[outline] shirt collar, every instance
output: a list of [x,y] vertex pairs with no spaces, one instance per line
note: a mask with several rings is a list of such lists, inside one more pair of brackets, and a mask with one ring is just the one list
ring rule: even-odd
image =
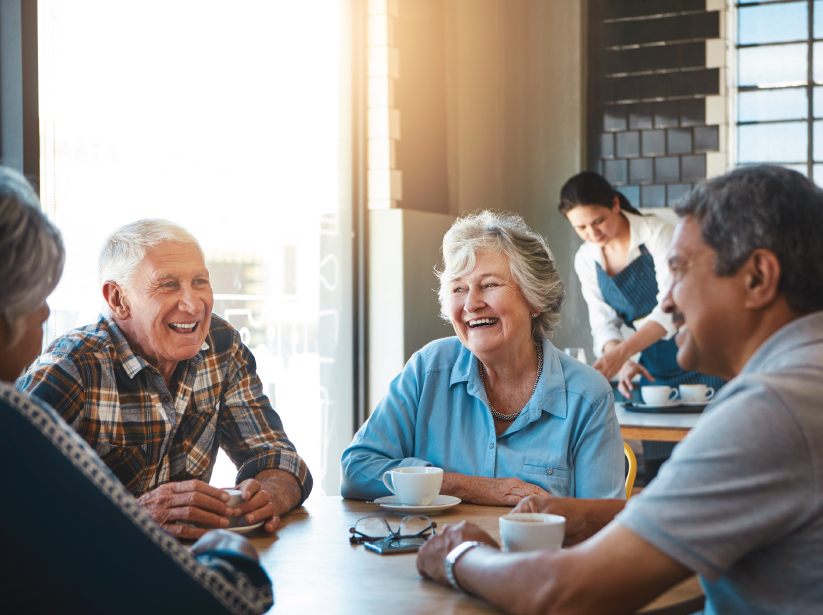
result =
[[652,234],[647,218],[641,215],[634,214],[624,211],[622,213],[628,221],[630,226],[630,243],[628,253],[631,254],[633,250],[637,249],[651,238]]
[[790,322],[771,335],[755,352],[741,371],[741,374],[765,372],[772,368],[771,363],[778,360],[787,353],[805,345],[818,344],[823,340],[823,311],[818,311],[798,318]]
[[[122,366],[128,377],[132,379],[142,370],[151,366],[147,361],[133,352],[127,340],[113,319],[109,316],[102,316],[103,320],[110,331],[114,344],[115,350]],[[209,350],[208,339],[208,335],[201,347],[200,352],[190,360],[198,367],[204,360],[204,351]]]
[[[527,405],[529,422],[537,420],[544,411],[564,419],[567,411],[565,379],[557,351],[548,339],[542,340],[544,357],[543,362],[543,371],[538,382],[536,393]],[[477,366],[478,362],[476,358],[465,346],[461,346],[460,352],[451,373],[450,386],[466,381],[468,393],[476,398],[484,399],[483,386],[480,380]]]

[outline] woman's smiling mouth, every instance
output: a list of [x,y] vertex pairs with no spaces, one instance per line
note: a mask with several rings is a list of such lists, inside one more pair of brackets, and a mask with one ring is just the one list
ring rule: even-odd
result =
[[471,328],[476,328],[494,325],[500,320],[496,318],[480,318],[468,322],[468,326]]

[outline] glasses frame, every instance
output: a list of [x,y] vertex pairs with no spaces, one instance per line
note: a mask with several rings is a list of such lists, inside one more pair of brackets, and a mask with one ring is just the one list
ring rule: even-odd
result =
[[[390,541],[427,536],[436,534],[436,530],[437,524],[427,516],[423,515],[408,515],[403,517],[400,521],[397,531],[392,530],[390,523],[386,518],[378,515],[368,515],[358,519],[353,526],[349,528],[350,535],[349,540],[350,544],[357,545],[369,542],[376,542],[381,540],[390,539]],[[379,519],[385,526],[387,530],[387,534],[382,536],[370,536],[359,531],[356,528],[359,523],[366,519]],[[405,522],[411,519],[424,519],[428,522],[428,526],[420,531],[410,534],[402,534],[403,527]]]

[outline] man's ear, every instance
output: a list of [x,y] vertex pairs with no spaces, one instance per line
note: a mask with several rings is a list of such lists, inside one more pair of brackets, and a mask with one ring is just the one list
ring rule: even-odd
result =
[[122,288],[116,283],[108,280],[103,286],[102,290],[104,299],[113,317],[123,321],[128,318],[130,314],[130,310],[126,300],[125,294]]
[[749,308],[757,309],[768,306],[777,296],[781,273],[781,265],[776,255],[771,251],[764,249],[755,249],[743,266],[747,297],[745,305]]

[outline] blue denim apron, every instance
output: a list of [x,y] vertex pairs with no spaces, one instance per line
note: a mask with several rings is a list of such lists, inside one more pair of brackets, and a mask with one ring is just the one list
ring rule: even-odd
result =
[[[640,245],[641,255],[615,276],[609,277],[600,265],[596,263],[598,283],[605,301],[611,306],[630,328],[634,328],[633,322],[649,314],[657,305],[658,288],[653,259],[645,245]],[[639,363],[649,371],[656,380],[652,384],[645,376],[641,376],[640,387],[651,384],[676,387],[680,384],[705,384],[718,390],[726,381],[694,371],[685,371],[676,362],[677,347],[673,338],[666,340],[659,340],[641,352]]]
[[[611,306],[630,328],[634,328],[633,322],[649,314],[657,305],[657,295],[659,290],[656,278],[653,258],[645,246],[639,245],[641,255],[615,276],[611,277],[596,263],[597,279],[604,300]],[[723,379],[692,371],[685,371],[676,362],[677,347],[674,338],[667,340],[659,340],[641,352],[639,363],[648,370],[656,380],[652,383],[643,375],[638,386],[645,386],[650,384],[676,387],[680,384],[705,384],[717,390],[726,383]],[[644,456],[648,459],[666,459],[674,447],[674,443],[644,442]]]

